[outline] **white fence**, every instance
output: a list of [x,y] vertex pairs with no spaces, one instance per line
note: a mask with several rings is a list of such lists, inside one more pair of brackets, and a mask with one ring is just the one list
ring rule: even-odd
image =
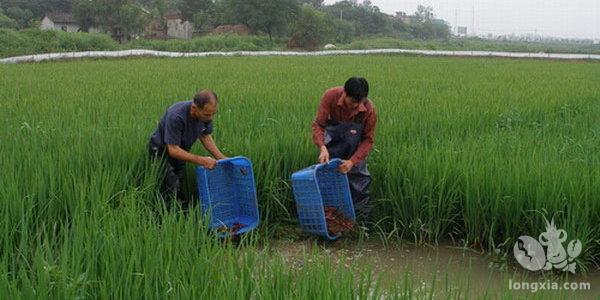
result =
[[339,50],[308,52],[282,51],[246,51],[224,52],[195,52],[191,53],[177,52],[167,52],[151,50],[144,50],[137,49],[133,50],[113,51],[93,51],[43,54],[29,55],[0,59],[0,63],[19,63],[88,58],[113,58],[142,56],[163,57],[197,57],[220,56],[321,56],[344,55],[394,54],[412,54],[430,56],[452,56],[475,57],[495,57],[518,58],[553,59],[570,60],[600,60],[600,55],[588,54],[566,54],[544,53],[508,52],[470,51],[417,50],[399,49],[346,50]]

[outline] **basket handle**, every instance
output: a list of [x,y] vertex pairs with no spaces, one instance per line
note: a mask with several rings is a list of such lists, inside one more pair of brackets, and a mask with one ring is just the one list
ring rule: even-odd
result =
[[342,160],[337,158],[329,161],[329,163],[324,163],[318,164],[311,166],[311,169],[322,168],[337,169],[339,165],[343,164],[342,163]]

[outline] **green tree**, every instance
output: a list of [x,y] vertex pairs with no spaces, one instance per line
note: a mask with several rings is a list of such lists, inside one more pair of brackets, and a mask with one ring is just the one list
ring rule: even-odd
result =
[[135,35],[142,33],[152,16],[133,0],[79,0],[75,6],[75,14],[77,19],[81,22],[85,22],[85,27],[96,26],[100,27],[110,32],[112,37],[121,42],[130,39]]
[[138,4],[130,2],[120,6],[117,11],[116,23],[114,27],[118,29],[120,40],[129,40],[135,35],[142,34],[146,26],[149,22],[151,17],[146,10],[145,12]]
[[314,50],[324,42],[326,38],[332,36],[333,32],[332,23],[328,23],[326,14],[316,10],[309,5],[304,4],[300,9],[294,28],[294,32],[288,45],[293,48],[302,48],[310,50]]
[[422,5],[418,5],[417,10],[414,15],[415,19],[416,22],[421,23],[425,23],[430,22],[436,17],[433,13],[433,8],[431,7],[426,7]]
[[15,21],[4,14],[4,11],[0,5],[0,28],[15,28],[17,27],[17,23]]
[[[200,18],[204,18],[203,23],[207,23],[208,18],[212,13],[214,9],[214,4],[212,0],[182,0],[178,5],[178,9],[181,11],[183,19],[192,22],[194,22],[196,18]],[[198,16],[203,15],[203,17]]]
[[447,22],[446,22],[442,20],[434,20],[432,23],[432,27],[433,37],[437,39],[448,39],[451,35],[451,31],[450,27]]
[[216,26],[230,24],[241,23],[237,20],[236,15],[234,8],[234,3],[230,0],[216,0],[214,3],[213,21],[213,25]]
[[150,3],[151,11],[150,9],[151,14],[149,17],[150,21],[148,22],[154,23],[155,28],[159,28],[166,32],[167,27],[165,15],[168,9],[169,3],[165,0],[145,0]]
[[15,21],[18,29],[26,28],[32,26],[34,20],[34,15],[31,10],[18,7],[9,7],[6,11],[6,16]]
[[230,6],[233,10],[233,17],[236,22],[244,24],[255,31],[263,31],[269,35],[270,40],[272,40],[273,35],[285,31],[297,14],[299,6],[297,0],[230,0]]
[[43,0],[39,2],[41,3],[45,3],[46,5],[46,9],[45,13],[49,11],[56,12],[70,12],[72,11],[72,7],[73,1],[71,0]]
[[74,16],[78,23],[82,31],[88,32],[91,27],[97,26],[96,17],[97,12],[97,8],[93,0],[78,0],[74,3],[73,12]]
[[327,18],[327,21],[333,29],[332,33],[333,35],[333,40],[337,43],[350,43],[355,35],[355,29],[354,24],[348,21],[340,19],[334,18]]
[[373,5],[370,1],[364,1],[360,4],[356,1],[350,1],[349,0],[336,2],[337,3],[324,7],[323,11],[327,12],[331,17],[341,19],[352,23],[355,28],[356,35],[364,35],[387,34],[392,33],[392,25],[390,16],[381,12],[378,7]]
[[324,5],[324,0],[299,0],[300,5],[307,4],[311,6],[316,9],[321,9]]
[[168,4],[166,0],[153,0],[152,3],[152,7],[155,11],[156,14],[161,17],[165,15],[165,14],[168,9]]
[[72,0],[0,0],[0,2],[5,8],[8,11],[9,8],[19,8],[23,10],[27,10],[31,12],[33,18],[37,19],[41,19],[46,13],[51,12],[71,12],[72,6]]
[[395,16],[391,16],[392,28],[393,31],[395,35],[401,34],[405,34],[409,32],[409,25],[407,24],[408,16],[405,12],[396,12]]
[[412,17],[414,21],[409,25],[411,33],[414,37],[421,39],[447,39],[450,35],[450,27],[446,22],[442,20],[436,19],[432,8],[419,5],[416,11]]
[[207,29],[214,28],[214,20],[213,16],[207,11],[203,10],[194,14],[192,21],[193,24],[196,29]]

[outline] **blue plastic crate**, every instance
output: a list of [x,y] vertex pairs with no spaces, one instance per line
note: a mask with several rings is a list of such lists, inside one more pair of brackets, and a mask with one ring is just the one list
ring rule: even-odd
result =
[[[239,234],[247,232],[257,227],[259,223],[259,214],[253,170],[250,160],[244,157],[235,157],[219,160],[217,165],[213,170],[209,170],[203,167],[196,167],[197,183],[202,211],[204,215],[210,217],[210,229],[217,229],[226,226],[229,228],[236,223],[247,225],[236,232]],[[218,234],[223,237],[230,234],[228,232]]]
[[340,236],[331,236],[328,231],[325,217],[324,206],[331,206],[335,208],[349,219],[355,221],[356,219],[347,176],[341,173],[337,170],[342,161],[338,159],[334,159],[327,164],[318,164],[294,173],[292,176],[292,181],[294,196],[296,201],[297,211],[301,228],[305,231],[314,234],[322,236],[329,240],[334,240]]

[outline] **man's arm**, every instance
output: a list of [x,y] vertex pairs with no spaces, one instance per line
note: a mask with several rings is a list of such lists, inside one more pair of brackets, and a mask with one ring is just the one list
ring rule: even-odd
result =
[[320,148],[320,147],[325,145],[324,141],[325,129],[324,127],[328,119],[329,115],[329,107],[322,102],[319,106],[316,119],[312,122],[312,136],[313,142],[316,146]]
[[322,97],[320,104],[318,108],[317,115],[315,120],[312,124],[312,135],[313,143],[318,147],[320,152],[319,157],[319,163],[329,163],[329,154],[324,142],[325,132],[325,125],[329,119],[330,115],[330,96],[328,90]]
[[212,154],[215,159],[220,160],[226,158],[226,156],[222,154],[223,153],[219,150],[214,141],[211,134],[204,134],[206,135],[201,135],[199,139],[204,147],[208,152]]
[[184,124],[183,120],[179,116],[173,115],[169,115],[165,125],[164,140],[167,145],[167,151],[169,155],[175,159],[203,166],[209,169],[213,169],[216,165],[216,160],[210,157],[204,157],[192,154],[180,147],[182,132],[183,132]]
[[210,157],[204,157],[192,154],[179,147],[178,145],[173,145],[169,144],[171,145],[167,145],[168,155],[178,160],[184,161],[202,166],[203,166],[209,169],[213,169],[217,164],[216,160]]

